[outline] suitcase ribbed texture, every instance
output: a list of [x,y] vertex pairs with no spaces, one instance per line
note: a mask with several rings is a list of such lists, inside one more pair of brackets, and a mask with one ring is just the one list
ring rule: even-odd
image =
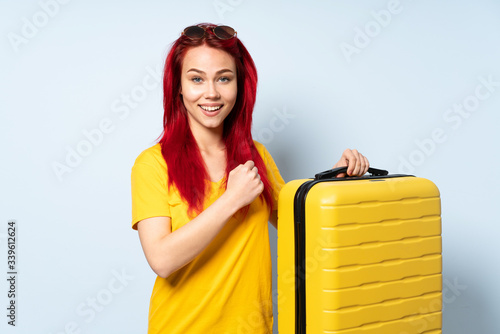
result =
[[[441,294],[442,288],[441,265],[441,225],[439,192],[433,183],[425,179],[413,177],[396,177],[373,180],[368,179],[322,182],[313,185],[305,198],[305,274],[305,312],[306,334],[324,333],[339,334],[390,334],[441,333]],[[287,184],[282,191],[279,202],[278,243],[278,321],[280,334],[300,333],[296,328],[296,298],[294,246],[294,231],[293,198],[299,186],[308,180],[298,180]]]

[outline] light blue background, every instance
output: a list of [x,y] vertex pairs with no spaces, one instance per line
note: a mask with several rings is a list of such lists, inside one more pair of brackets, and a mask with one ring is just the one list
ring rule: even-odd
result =
[[[2,0],[0,4],[0,154],[0,267],[5,269],[7,221],[14,218],[18,225],[18,311],[16,328],[6,325],[7,281],[0,279],[1,333],[146,333],[147,311],[154,275],[145,260],[136,232],[130,228],[130,169],[137,155],[160,135],[162,119],[161,87],[158,75],[170,44],[185,26],[203,21],[233,25],[255,60],[259,73],[258,101],[254,112],[254,136],[265,144],[274,157],[286,181],[308,177],[335,164],[344,148],[356,148],[370,159],[372,166],[429,178],[440,188],[442,197],[444,276],[444,334],[500,334],[498,223],[499,181],[500,34],[500,2],[491,0],[463,1],[314,1],[254,0],[164,1],[24,1]],[[53,164],[68,168],[58,177]],[[87,154],[79,159],[69,153],[78,150]],[[269,236],[275,249],[276,231]],[[462,114],[453,111],[462,106]]]

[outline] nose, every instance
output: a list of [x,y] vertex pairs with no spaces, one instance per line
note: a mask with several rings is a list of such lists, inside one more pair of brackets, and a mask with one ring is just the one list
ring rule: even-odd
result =
[[205,93],[205,98],[210,99],[216,99],[220,98],[220,94],[215,83],[211,81],[209,83],[208,81],[207,89]]

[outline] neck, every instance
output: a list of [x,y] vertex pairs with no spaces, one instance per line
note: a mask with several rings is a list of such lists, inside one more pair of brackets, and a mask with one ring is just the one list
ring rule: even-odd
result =
[[222,126],[213,129],[209,129],[201,127],[195,128],[191,126],[191,130],[200,151],[205,152],[219,151],[225,148],[225,144],[223,140],[223,128]]

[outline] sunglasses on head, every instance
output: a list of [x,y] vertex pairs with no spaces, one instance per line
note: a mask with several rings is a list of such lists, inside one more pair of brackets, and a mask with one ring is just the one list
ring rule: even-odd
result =
[[182,34],[189,38],[194,39],[202,39],[205,35],[207,30],[209,30],[218,38],[222,40],[226,40],[231,38],[236,37],[237,33],[234,29],[228,26],[221,25],[213,27],[207,28],[200,26],[190,26],[184,29]]

